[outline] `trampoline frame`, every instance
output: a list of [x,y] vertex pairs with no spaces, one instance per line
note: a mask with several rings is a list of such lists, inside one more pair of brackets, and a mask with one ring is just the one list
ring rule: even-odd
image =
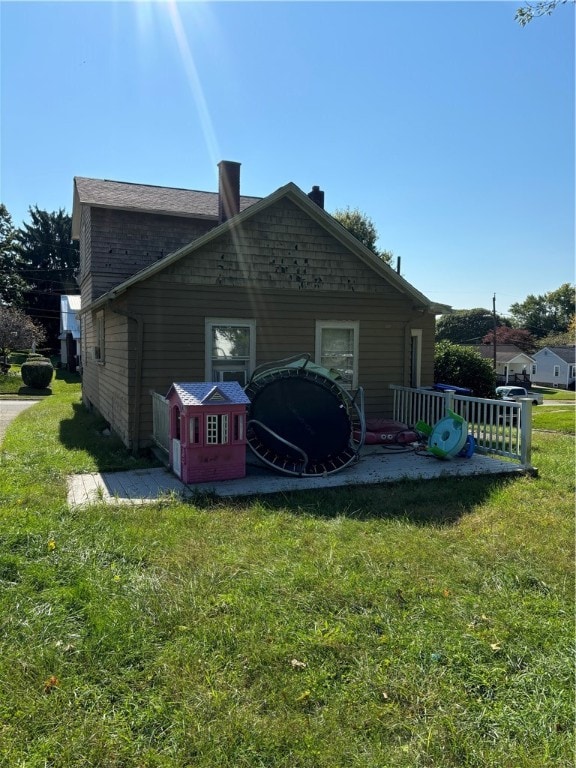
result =
[[[245,391],[250,400],[269,383],[281,378],[304,378],[320,385],[334,395],[346,409],[346,413],[350,423],[350,432],[348,444],[339,454],[321,459],[311,459],[303,448],[284,438],[259,419],[251,418],[249,405],[247,424],[247,443],[251,450],[261,461],[275,470],[292,476],[303,477],[323,476],[337,472],[359,460],[359,453],[364,443],[366,432],[366,425],[364,413],[364,393],[362,388],[358,388],[352,395],[337,382],[327,369],[316,365],[308,367],[311,358],[310,354],[302,354],[260,366],[255,370],[246,386]],[[255,427],[265,431],[276,441],[283,444],[302,458],[298,459],[288,455],[282,456],[259,438]]]

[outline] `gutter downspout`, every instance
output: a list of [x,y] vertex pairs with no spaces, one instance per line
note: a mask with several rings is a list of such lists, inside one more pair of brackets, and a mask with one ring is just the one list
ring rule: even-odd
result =
[[110,302],[109,307],[112,312],[135,322],[137,334],[136,339],[135,381],[134,394],[134,408],[132,417],[131,432],[133,436],[131,442],[131,451],[134,456],[138,455],[141,408],[142,374],[143,347],[144,329],[144,318],[140,315],[134,315],[122,310],[112,307]]

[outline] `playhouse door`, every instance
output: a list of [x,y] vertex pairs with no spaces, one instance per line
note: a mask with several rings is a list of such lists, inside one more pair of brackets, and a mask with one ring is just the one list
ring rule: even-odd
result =
[[172,465],[173,470],[177,477],[181,478],[181,445],[180,440],[176,439],[172,439]]

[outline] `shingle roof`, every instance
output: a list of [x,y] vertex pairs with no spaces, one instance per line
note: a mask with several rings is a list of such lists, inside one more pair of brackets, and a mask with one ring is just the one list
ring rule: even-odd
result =
[[551,346],[546,348],[555,354],[565,362],[568,363],[574,363],[576,360],[576,350],[574,346],[563,346],[553,347]]
[[207,402],[215,403],[223,400],[231,404],[250,404],[249,399],[238,382],[187,382],[183,383],[173,383],[168,394],[173,390],[177,393],[183,405],[188,406],[194,406],[201,405]]
[[[532,359],[533,356],[514,345],[507,345],[497,344],[496,351],[496,359],[498,363],[505,363],[509,362],[516,357],[522,355]],[[480,354],[483,358],[492,360],[494,352],[492,344],[483,344],[479,345],[472,345],[471,348]]]
[[[214,219],[218,219],[218,193],[106,180],[78,177],[74,177],[79,203],[105,207],[153,212],[176,215],[193,216]],[[240,211],[245,209],[262,198],[257,197],[240,196]]]

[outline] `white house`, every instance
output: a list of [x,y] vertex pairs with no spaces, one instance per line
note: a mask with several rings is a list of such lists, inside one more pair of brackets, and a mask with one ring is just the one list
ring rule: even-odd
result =
[[[509,344],[497,344],[496,353],[496,372],[498,383],[505,384],[511,383],[528,384],[534,381],[534,360],[532,356],[518,348],[517,346]],[[494,360],[494,349],[492,344],[483,344],[471,346],[482,358],[492,361]]]
[[576,374],[575,346],[560,346],[558,347],[546,347],[536,352],[533,356],[536,366],[536,370],[533,379],[539,384],[547,385],[563,389],[567,389],[569,384],[574,381]]
[[79,363],[80,346],[79,342],[80,338],[80,331],[79,312],[81,308],[81,299],[80,295],[62,295],[60,305],[60,331],[59,338],[61,342],[61,365],[71,371],[75,371]]

